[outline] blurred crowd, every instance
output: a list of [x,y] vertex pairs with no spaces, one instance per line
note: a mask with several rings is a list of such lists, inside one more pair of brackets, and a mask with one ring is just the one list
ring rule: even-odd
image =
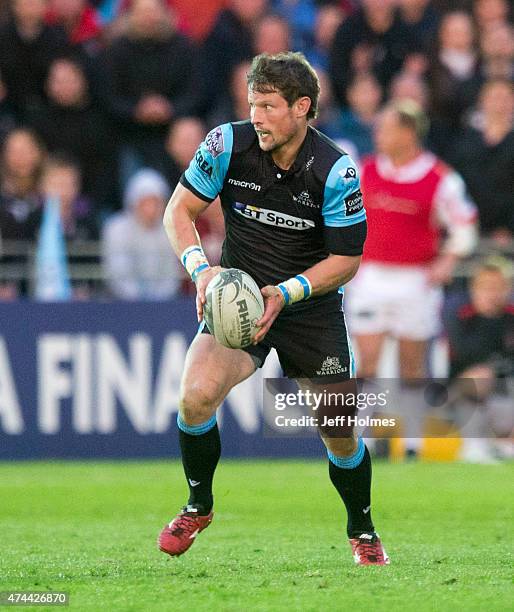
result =
[[[319,117],[314,124],[359,160],[375,150],[374,127],[378,111],[390,100],[414,99],[431,118],[425,146],[458,171],[478,209],[481,234],[503,249],[512,249],[514,230],[514,39],[512,2],[505,0],[129,0],[9,0],[0,5],[0,233],[2,241],[37,241],[45,199],[51,194],[59,197],[64,235],[68,244],[99,239],[109,294],[122,299],[161,299],[192,289],[173,260],[160,223],[165,203],[206,132],[219,123],[249,118],[245,75],[251,58],[260,52],[302,51],[318,71],[322,85]],[[198,222],[207,253],[215,260],[223,235],[223,220],[217,203]],[[25,290],[1,278],[1,297],[14,297]]]
[[[74,299],[162,300],[195,290],[171,250],[162,225],[163,212],[170,195],[206,133],[220,123],[248,119],[246,75],[252,57],[261,52],[302,51],[318,72],[322,90],[315,126],[337,142],[360,164],[369,223],[388,225],[378,180],[397,197],[423,198],[415,181],[441,181],[434,202],[444,238],[429,270],[397,267],[438,233],[430,224],[403,232],[394,230],[385,252],[376,239],[367,241],[369,260],[349,288],[347,308],[361,361],[361,376],[375,376],[384,335],[399,329],[399,373],[411,413],[418,390],[411,383],[425,374],[428,344],[439,332],[439,306],[430,297],[439,284],[450,286],[443,309],[454,410],[466,429],[463,458],[483,461],[492,458],[486,437],[512,431],[512,394],[504,389],[514,370],[514,308],[512,304],[512,268],[507,259],[478,259],[467,288],[445,263],[445,250],[459,243],[459,258],[472,256],[477,244],[486,244],[486,253],[514,254],[514,9],[511,0],[4,0],[0,5],[0,301],[35,295],[30,280],[7,272],[3,264],[16,263],[16,245],[22,243],[41,255],[45,213],[57,200],[61,226],[70,264],[79,245],[95,245],[83,252],[101,274],[72,278]],[[225,228],[218,200],[196,222],[210,262],[218,261]],[[382,327],[370,319],[370,304],[377,309],[380,284],[385,290],[380,302]],[[491,415],[507,397],[507,419],[498,426]],[[481,241],[471,240],[469,221],[477,218]],[[420,436],[407,438],[407,452],[418,453]],[[391,313],[397,317],[392,330],[385,325]],[[403,157],[410,163],[397,170]],[[375,269],[376,278],[364,283]]]

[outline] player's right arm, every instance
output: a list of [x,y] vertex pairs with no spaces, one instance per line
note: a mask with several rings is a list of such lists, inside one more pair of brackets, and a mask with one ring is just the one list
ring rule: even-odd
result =
[[212,277],[219,272],[220,268],[210,266],[201,246],[201,241],[195,226],[195,220],[209,205],[223,188],[223,184],[230,160],[233,140],[231,124],[224,124],[211,131],[200,145],[193,159],[181,178],[166,208],[163,223],[173,249],[189,273],[197,288],[197,308],[198,320],[202,319],[205,300],[205,288]]
[[[195,275],[192,267],[192,277],[196,285],[197,291],[196,307],[198,320],[203,318],[203,305],[205,301],[205,290],[209,282],[220,270],[219,266],[210,266],[203,252],[200,238],[195,226],[195,219],[210,205],[196,196],[179,182],[166,208],[163,221],[170,243],[178,258],[184,263],[183,254],[189,251],[192,256],[197,256],[196,262],[192,262],[191,266],[197,264],[196,268],[202,265],[207,266]],[[196,246],[200,249],[196,251],[190,248]]]
[[202,212],[206,210],[209,204],[195,195],[180,183],[176,187],[169,201],[164,214],[163,223],[171,245],[176,254],[179,259],[187,247],[193,245],[201,246],[201,241],[195,226],[195,220]]

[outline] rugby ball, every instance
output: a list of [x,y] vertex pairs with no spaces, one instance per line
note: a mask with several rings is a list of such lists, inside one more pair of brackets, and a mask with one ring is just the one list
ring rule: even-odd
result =
[[206,289],[206,301],[203,311],[204,320],[210,332],[219,343],[229,348],[244,348],[252,343],[254,335],[259,329],[255,324],[262,316],[264,312],[264,302],[259,287],[250,275],[243,271],[235,268],[229,268],[221,271],[210,281]]

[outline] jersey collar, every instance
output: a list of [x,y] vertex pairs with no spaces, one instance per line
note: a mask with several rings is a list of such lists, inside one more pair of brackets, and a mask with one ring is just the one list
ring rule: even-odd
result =
[[296,158],[292,165],[287,171],[280,168],[274,162],[271,151],[265,153],[271,164],[283,177],[298,173],[299,172],[304,170],[307,162],[312,155],[311,152],[312,135],[313,131],[312,127],[308,124],[306,135],[301,145]]

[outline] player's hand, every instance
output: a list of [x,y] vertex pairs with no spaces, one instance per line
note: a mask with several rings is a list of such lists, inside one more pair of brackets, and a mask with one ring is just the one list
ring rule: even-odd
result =
[[261,293],[264,299],[265,310],[263,316],[255,323],[261,329],[254,335],[253,344],[256,344],[264,338],[273,323],[285,305],[284,297],[279,289],[275,286],[270,285],[262,288]]
[[197,317],[199,322],[203,319],[203,307],[206,301],[205,294],[206,288],[211,279],[224,269],[220,266],[214,266],[206,269],[198,274],[196,281],[196,287],[197,291],[196,300]]
[[443,285],[447,284],[452,280],[453,274],[457,261],[457,257],[449,253],[441,255],[435,259],[429,270],[429,282],[433,285]]

